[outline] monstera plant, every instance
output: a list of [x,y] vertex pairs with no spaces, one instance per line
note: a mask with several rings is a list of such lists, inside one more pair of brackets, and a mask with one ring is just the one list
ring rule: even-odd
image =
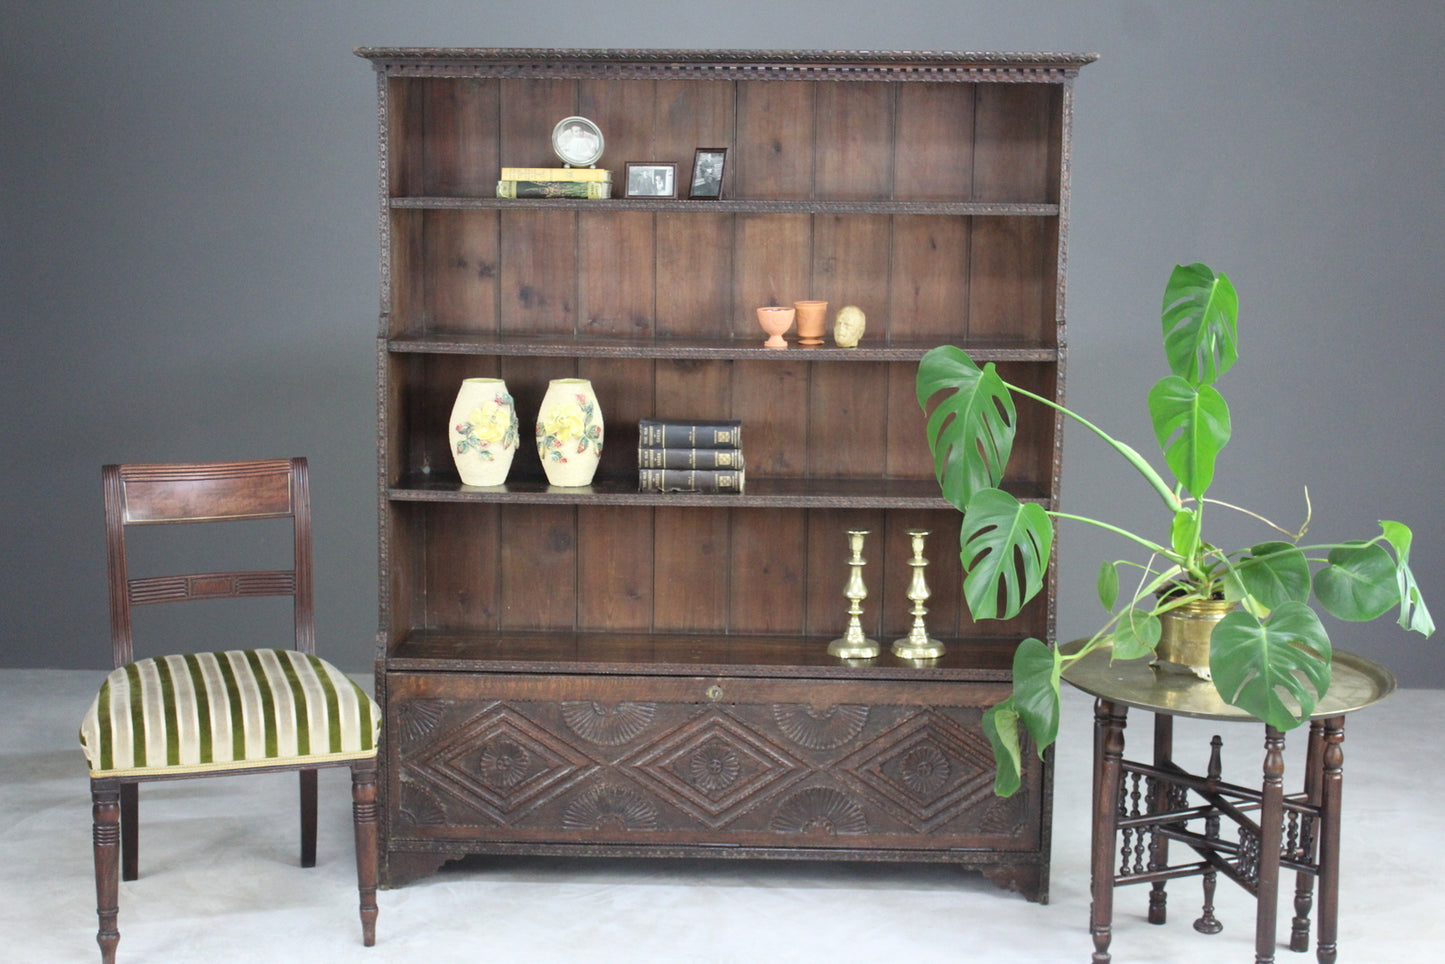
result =
[[[1098,526],[1137,546],[1140,559],[1104,562],[1097,578],[1098,596],[1107,614],[1096,633],[1068,652],[1035,638],[1025,639],[1014,652],[1012,694],[989,710],[984,721],[998,764],[995,792],[1009,796],[1020,786],[1022,725],[1040,754],[1055,740],[1059,724],[1061,675],[1068,665],[1107,645],[1114,659],[1150,658],[1161,636],[1161,616],[1202,601],[1224,600],[1237,604],[1211,629],[1207,670],[1222,699],[1282,731],[1307,720],[1331,683],[1331,641],[1315,607],[1343,620],[1367,622],[1398,609],[1400,626],[1428,636],[1434,627],[1409,565],[1412,531],[1399,522],[1383,521],[1373,539],[1304,545],[1310,517],[1305,492],[1306,522],[1296,533],[1282,529],[1251,511],[1208,498],[1217,458],[1231,436],[1230,410],[1215,385],[1237,361],[1237,294],[1228,278],[1199,263],[1173,269],[1163,296],[1162,342],[1171,373],[1154,385],[1146,402],[1170,481],[1137,451],[1064,406],[1005,381],[990,362],[980,367],[963,350],[947,345],[928,352],[919,365],[916,387],[943,496],[963,513],[960,539],[965,599],[975,620],[1013,617],[1044,587],[1057,520]],[[1140,535],[1122,526],[1022,502],[1001,487],[1017,424],[1015,398],[1055,409],[1104,440],[1141,479],[1162,506],[1155,538]],[[1270,538],[1242,548],[1225,550],[1206,537],[1205,518],[1221,512],[1241,513],[1271,530]]]

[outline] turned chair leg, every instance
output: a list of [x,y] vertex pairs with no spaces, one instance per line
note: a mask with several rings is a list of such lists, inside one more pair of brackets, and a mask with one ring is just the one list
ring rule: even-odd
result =
[[139,820],[138,815],[139,785],[134,782],[120,784],[119,806],[121,853],[121,872],[123,880],[133,881],[138,879],[138,840]]
[[299,770],[301,847],[300,866],[304,868],[315,868],[317,849],[318,790],[318,771],[314,768]]
[[352,764],[353,811],[360,914],[364,946],[373,946],[375,942],[375,928],[378,911],[376,899],[378,872],[378,842],[376,768],[374,760],[368,760]]
[[93,814],[93,838],[97,910],[99,925],[97,937],[103,964],[113,964],[120,935],[117,927],[118,911],[121,797],[124,788],[103,788],[92,786]]

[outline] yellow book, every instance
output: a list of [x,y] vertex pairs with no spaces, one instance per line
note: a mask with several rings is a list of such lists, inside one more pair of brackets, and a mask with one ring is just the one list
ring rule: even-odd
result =
[[583,181],[587,182],[611,180],[610,171],[596,168],[545,168],[503,167],[500,180],[513,181]]

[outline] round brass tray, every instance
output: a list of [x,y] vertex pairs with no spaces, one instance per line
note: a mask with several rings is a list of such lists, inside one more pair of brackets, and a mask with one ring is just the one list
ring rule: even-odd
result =
[[[1249,714],[1223,701],[1212,683],[1187,674],[1156,671],[1146,659],[1111,661],[1111,649],[1106,645],[1070,666],[1062,678],[1079,689],[1096,697],[1137,708],[1180,716],[1218,720],[1251,720]],[[1387,669],[1368,659],[1345,651],[1334,650],[1331,686],[1316,707],[1311,719],[1334,717],[1361,709],[1383,700],[1397,688],[1397,681]],[[1075,640],[1060,645],[1064,653],[1076,652],[1086,640]]]

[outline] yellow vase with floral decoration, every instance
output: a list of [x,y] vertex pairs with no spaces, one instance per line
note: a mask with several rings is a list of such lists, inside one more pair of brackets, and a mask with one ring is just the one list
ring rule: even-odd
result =
[[463,484],[474,486],[494,486],[504,483],[518,446],[519,432],[514,403],[504,381],[498,378],[475,377],[464,379],[458,391],[449,422],[449,438],[452,455]]
[[571,487],[591,485],[602,453],[604,430],[602,414],[590,381],[582,378],[551,379],[541,405],[536,424],[537,450],[550,485]]

